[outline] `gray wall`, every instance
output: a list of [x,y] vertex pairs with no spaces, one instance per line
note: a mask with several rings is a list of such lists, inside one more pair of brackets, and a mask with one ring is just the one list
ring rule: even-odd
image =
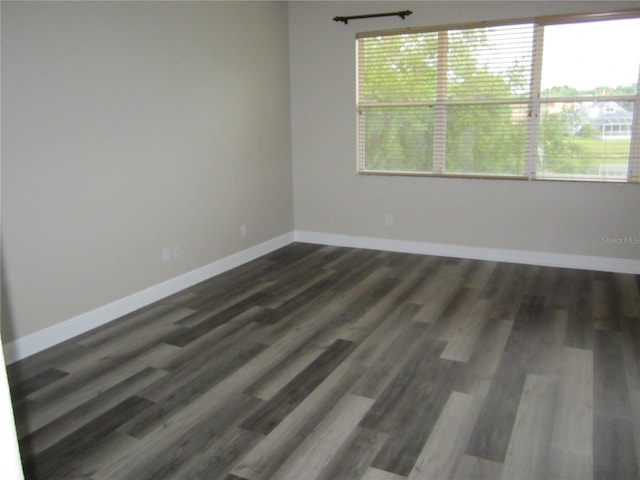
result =
[[[68,319],[293,230],[290,139],[287,4],[280,2],[2,2],[2,102],[3,340],[7,342]],[[162,247],[180,245],[184,255],[166,264],[162,260]],[[240,238],[240,224],[248,225],[248,236]]]
[[[360,31],[526,17],[572,12],[579,13],[607,9],[640,7],[640,2],[471,2],[293,2],[290,7],[290,52],[295,225],[297,230],[458,245],[636,259],[640,259],[640,245],[606,245],[602,237],[640,236],[640,186],[549,182],[362,176],[356,175],[355,64],[355,33]],[[395,11],[406,8],[414,12],[403,21],[397,17],[352,21],[347,25],[331,21],[334,16]],[[385,226],[385,214],[394,214],[394,226]]]

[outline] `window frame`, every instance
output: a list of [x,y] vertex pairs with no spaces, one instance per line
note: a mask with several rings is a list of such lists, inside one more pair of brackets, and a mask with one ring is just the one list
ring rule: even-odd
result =
[[[361,175],[405,176],[449,178],[470,178],[548,181],[565,181],[587,183],[609,183],[613,184],[640,183],[640,70],[636,86],[636,93],[632,95],[593,95],[582,97],[541,97],[541,76],[543,66],[544,30],[546,26],[594,22],[610,20],[640,19],[640,9],[635,8],[628,10],[582,14],[560,15],[442,25],[361,32],[356,33],[356,65],[357,173]],[[440,145],[434,140],[432,159],[433,171],[374,170],[366,169],[365,158],[365,140],[360,125],[363,109],[378,106],[392,106],[427,105],[433,108],[435,113],[434,129],[446,129],[446,119],[444,124],[437,120],[439,109],[446,108],[450,105],[480,105],[491,101],[463,100],[449,100],[438,96],[434,101],[424,102],[361,102],[359,65],[361,60],[359,50],[359,40],[366,38],[426,33],[436,33],[467,29],[522,25],[533,24],[531,74],[531,82],[529,96],[521,98],[502,99],[494,103],[505,104],[522,104],[528,107],[526,152],[523,159],[524,166],[522,175],[502,174],[448,173],[443,167],[445,151],[439,152],[445,145]],[[627,162],[627,177],[623,179],[590,178],[584,175],[570,174],[559,176],[538,176],[537,172],[541,108],[546,104],[561,103],[578,103],[587,101],[634,102],[629,155]],[[437,89],[440,90],[443,73],[439,67],[437,71]],[[438,48],[443,48],[439,39]]]

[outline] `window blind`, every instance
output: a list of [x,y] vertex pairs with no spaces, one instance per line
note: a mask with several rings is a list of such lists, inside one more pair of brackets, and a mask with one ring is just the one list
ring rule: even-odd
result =
[[[399,32],[376,32],[357,35],[357,64],[358,170],[365,173],[418,174],[546,179],[638,181],[638,91],[637,87],[640,61],[640,18],[630,18],[627,11],[625,17],[586,22],[572,17],[565,22],[516,21],[510,24],[450,27]],[[602,85],[592,86],[587,84],[595,75]],[[592,41],[587,38],[597,39],[597,49]],[[609,75],[600,72],[604,67]]]

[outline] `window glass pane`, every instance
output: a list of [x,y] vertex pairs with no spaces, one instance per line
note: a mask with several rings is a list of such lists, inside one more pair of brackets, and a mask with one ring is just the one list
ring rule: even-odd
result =
[[542,105],[540,118],[538,171],[537,176],[541,178],[566,178],[623,181],[627,178],[627,172],[633,114],[615,102],[556,102]]
[[640,61],[640,19],[630,19],[546,26],[544,32],[544,42],[541,93],[543,97],[567,97],[591,95],[632,95],[636,93]]
[[[534,25],[530,23],[496,26],[455,27],[437,32],[372,36],[358,35],[358,167],[360,171],[488,176],[532,176],[543,179],[638,181],[635,172],[638,156],[631,139],[638,135],[634,121],[634,106],[637,101],[640,64],[640,18],[580,22],[564,17],[565,24]],[[534,40],[539,32],[544,41],[535,55],[540,62],[534,62]]]
[[425,33],[360,39],[358,43],[359,55],[358,75],[359,79],[359,101],[364,102],[383,102],[430,101],[435,99],[436,85],[437,51],[437,33]]
[[524,161],[526,150],[526,136],[528,106],[519,104],[494,104],[490,105],[461,105],[449,106],[447,110],[446,154],[446,172],[461,174],[496,175],[511,175],[522,176],[524,172]]
[[362,108],[359,117],[359,130],[365,146],[363,169],[372,171],[385,170],[408,172],[432,172],[433,134],[433,108],[427,107],[368,107]]
[[455,100],[470,99],[492,99],[525,97],[530,93],[531,71],[531,48],[534,28],[532,24],[517,25],[457,30],[449,30],[448,38],[447,98]]

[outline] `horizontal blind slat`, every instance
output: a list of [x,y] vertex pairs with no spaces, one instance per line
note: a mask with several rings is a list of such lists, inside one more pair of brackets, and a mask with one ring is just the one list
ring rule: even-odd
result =
[[[637,119],[629,119],[638,101],[637,81],[633,90],[596,91],[540,90],[540,82],[550,67],[543,61],[533,69],[534,22],[528,21],[507,25],[501,24],[442,29],[412,29],[392,35],[358,35],[358,126],[359,170],[370,172],[434,173],[434,145],[444,161],[438,160],[437,173],[464,176],[501,177],[521,177],[533,166],[536,178],[559,178],[592,179],[596,177],[612,180],[629,165],[629,151],[619,141],[638,133]],[[640,40],[629,46],[640,59]],[[557,48],[552,41],[546,47],[540,42],[539,51]],[[562,30],[565,25],[555,24],[547,29]],[[597,69],[583,61],[587,72]],[[589,119],[589,115],[598,117],[598,123]],[[600,139],[591,139],[595,130]],[[640,19],[637,32],[640,39]],[[566,28],[576,28],[573,22]],[[596,107],[603,111],[595,115]]]

